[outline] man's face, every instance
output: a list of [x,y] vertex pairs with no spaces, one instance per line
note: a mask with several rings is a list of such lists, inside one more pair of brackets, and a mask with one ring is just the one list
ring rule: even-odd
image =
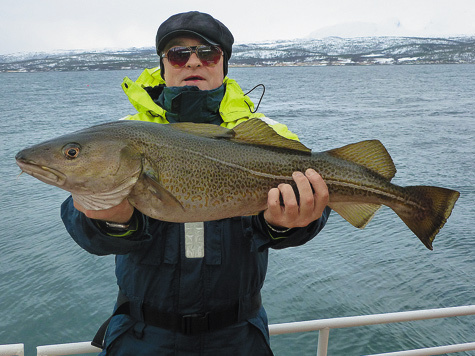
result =
[[[176,86],[196,86],[201,90],[210,90],[215,89],[222,85],[224,77],[223,64],[223,55],[215,66],[204,66],[195,53],[192,53],[188,61],[184,67],[174,67],[169,63],[167,58],[163,58],[164,73],[164,77],[167,87]],[[177,37],[170,41],[169,45],[165,46],[165,52],[172,47],[181,46],[195,46],[208,44],[199,39],[191,37]]]

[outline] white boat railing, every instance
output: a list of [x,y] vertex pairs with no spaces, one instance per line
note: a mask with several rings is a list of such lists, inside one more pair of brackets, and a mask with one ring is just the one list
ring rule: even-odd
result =
[[[460,316],[475,315],[475,305],[464,306],[436,309],[378,314],[317,320],[296,322],[270,325],[269,328],[271,335],[313,331],[319,331],[318,339],[317,356],[326,356],[328,347],[329,333],[331,329],[365,326],[392,323],[443,318]],[[373,356],[389,355],[393,356],[426,355],[438,355],[446,353],[450,353],[475,350],[475,342],[472,342],[463,344],[444,346],[443,352],[440,352],[440,347],[436,347],[374,355],[366,355]]]
[[24,344],[20,343],[18,344],[0,345],[0,356],[24,356]]
[[[365,326],[392,323],[464,316],[475,315],[475,305],[454,307],[379,314],[325,319],[276,324],[270,325],[269,330],[271,335],[305,332],[311,332],[318,331],[318,337],[317,356],[327,356],[329,337],[329,333],[331,329]],[[422,356],[439,355],[467,351],[475,351],[475,342],[464,343],[402,351],[370,355],[365,356]],[[101,349],[91,346],[90,342],[81,342],[77,343],[37,346],[37,356],[58,356],[73,355],[89,353],[98,353]],[[12,344],[10,345],[0,345],[0,356],[24,356],[24,344]],[[468,337],[475,337],[473,334]]]

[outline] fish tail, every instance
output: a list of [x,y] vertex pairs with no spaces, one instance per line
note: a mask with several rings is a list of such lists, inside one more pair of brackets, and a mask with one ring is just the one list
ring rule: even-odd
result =
[[432,243],[436,235],[444,225],[451,214],[454,205],[458,198],[460,193],[456,191],[444,188],[429,186],[407,186],[404,190],[422,204],[423,208],[413,206],[409,210],[407,206],[394,209],[397,214],[404,222],[416,235],[428,249],[433,250]]

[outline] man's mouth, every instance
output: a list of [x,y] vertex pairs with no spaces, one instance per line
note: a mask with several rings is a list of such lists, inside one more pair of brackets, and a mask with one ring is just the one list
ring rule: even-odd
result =
[[185,81],[199,81],[204,80],[204,78],[200,76],[191,76],[186,78],[185,77]]

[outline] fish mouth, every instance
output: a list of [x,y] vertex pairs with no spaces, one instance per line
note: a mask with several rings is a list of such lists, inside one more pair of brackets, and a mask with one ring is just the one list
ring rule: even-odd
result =
[[48,184],[51,184],[57,186],[63,186],[66,180],[66,175],[52,168],[36,164],[36,163],[28,159],[16,156],[16,162],[22,171]]

